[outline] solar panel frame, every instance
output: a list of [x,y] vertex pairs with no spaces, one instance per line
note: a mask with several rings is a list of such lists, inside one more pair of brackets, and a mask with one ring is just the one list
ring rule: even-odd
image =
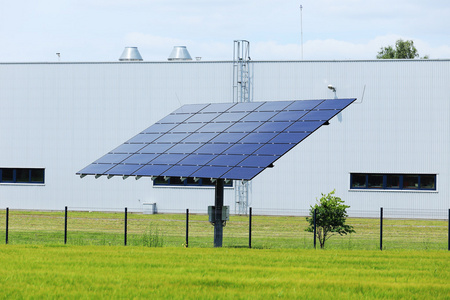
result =
[[91,175],[158,176],[237,179],[248,180],[252,179],[299,143],[357,99],[335,99],[257,102],[245,103],[220,103],[184,105],[81,170],[76,174]]

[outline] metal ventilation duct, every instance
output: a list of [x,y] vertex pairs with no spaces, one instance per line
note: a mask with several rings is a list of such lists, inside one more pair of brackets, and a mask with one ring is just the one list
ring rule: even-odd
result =
[[178,60],[192,60],[192,59],[186,47],[187,46],[174,46],[174,47],[168,59],[169,61]]
[[125,48],[120,58],[119,57],[119,61],[143,61],[143,60],[137,48],[138,47],[125,47]]

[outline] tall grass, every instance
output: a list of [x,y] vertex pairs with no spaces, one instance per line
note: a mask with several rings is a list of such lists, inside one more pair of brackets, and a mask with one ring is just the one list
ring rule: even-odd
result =
[[193,248],[173,248],[74,246],[55,245],[51,246],[33,245],[0,245],[0,299],[54,298],[75,299],[97,298],[120,299],[126,298],[151,299],[271,299],[275,298],[290,299],[447,299],[450,294],[450,253],[446,251],[381,251],[279,249]]
[[[448,249],[448,220],[402,220],[386,219],[384,223],[383,246],[385,250],[404,249],[427,250]],[[313,234],[303,230],[308,226],[305,217],[273,216],[253,216],[252,229],[252,247],[259,249],[275,249],[280,248],[313,249]],[[72,245],[104,245],[118,246],[124,244],[124,213],[84,212],[69,211],[67,244]],[[156,245],[167,247],[182,247],[185,242],[185,214],[166,214],[148,215],[128,213],[127,244],[133,246],[142,246],[154,243],[152,239],[158,237]],[[12,211],[10,213],[9,244],[64,244],[64,212]],[[355,228],[356,233],[345,236],[333,236],[326,244],[326,249],[369,250],[379,249],[380,224],[378,219],[348,218],[347,223]],[[189,230],[189,247],[213,247],[213,228],[209,222],[207,215],[190,215]],[[249,220],[247,216],[231,216],[225,228],[223,245],[227,247],[240,248],[248,246]],[[0,211],[0,244],[5,242],[5,222],[4,211]]]

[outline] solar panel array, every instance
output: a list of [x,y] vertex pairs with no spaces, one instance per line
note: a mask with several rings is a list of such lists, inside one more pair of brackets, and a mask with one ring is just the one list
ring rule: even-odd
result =
[[77,173],[83,175],[159,176],[236,179],[249,180],[253,178],[350,104],[357,99],[335,99],[328,100],[277,101],[265,102],[206,104],[196,104],[183,106],[86,167]]

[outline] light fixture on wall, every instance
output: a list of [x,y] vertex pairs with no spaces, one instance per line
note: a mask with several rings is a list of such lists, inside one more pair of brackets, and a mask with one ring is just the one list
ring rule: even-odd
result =
[[328,85],[328,89],[333,90],[331,91],[336,92],[336,88],[332,85],[330,85],[332,84]]

